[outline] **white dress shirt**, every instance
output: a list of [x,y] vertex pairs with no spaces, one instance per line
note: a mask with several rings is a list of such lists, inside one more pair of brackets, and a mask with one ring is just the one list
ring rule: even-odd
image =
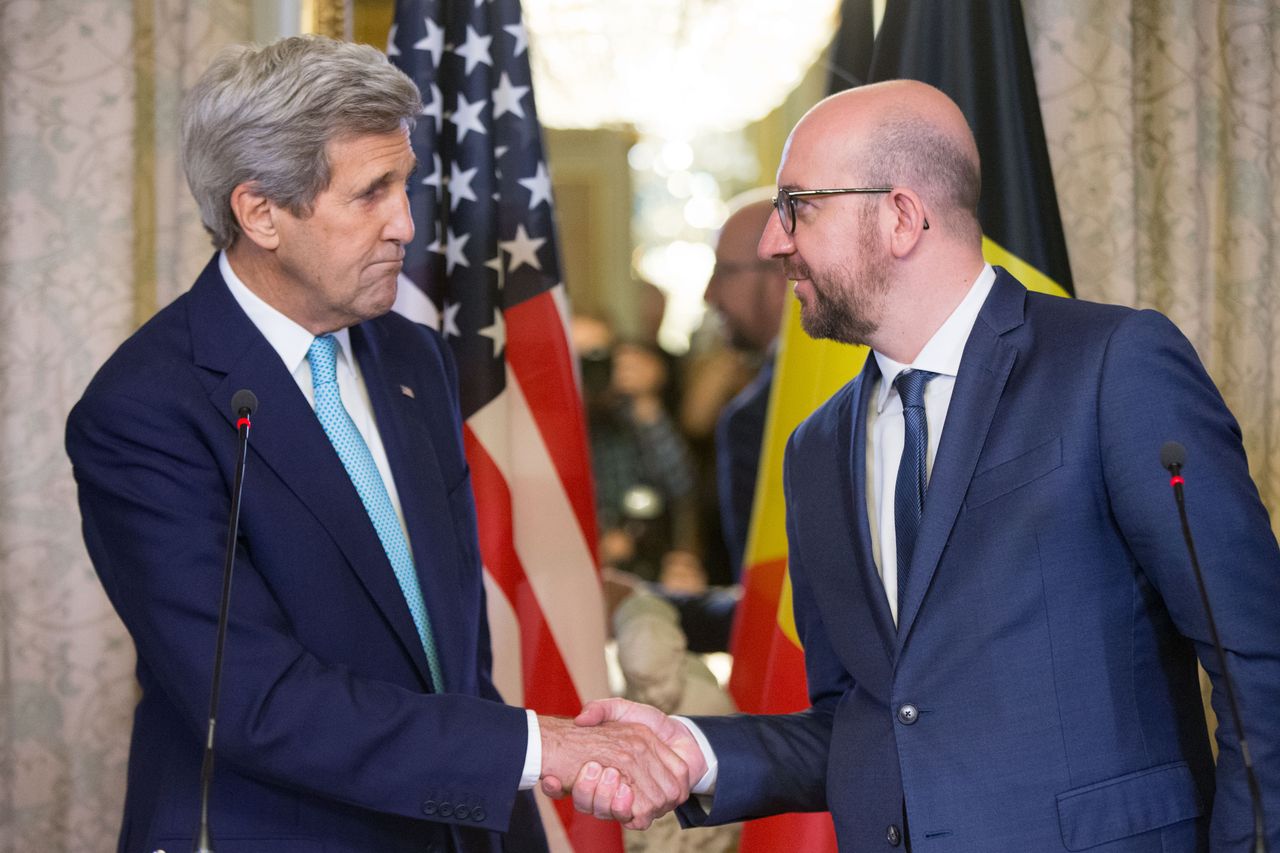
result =
[[[313,383],[307,353],[315,336],[255,294],[235,273],[224,251],[219,253],[219,269],[233,297],[255,326],[279,355],[312,408],[315,404]],[[342,329],[332,333],[338,344],[336,371],[340,395],[344,406],[368,447],[386,488],[406,541],[410,541],[401,503],[385,449],[374,416],[366,384],[351,348],[349,329]],[[535,711],[526,710],[529,737],[519,790],[530,790],[539,780],[541,765],[540,729]]]
[[[925,345],[911,364],[901,364],[878,352],[872,351],[882,374],[871,394],[867,412],[866,491],[873,555],[896,625],[897,619],[897,558],[894,501],[897,475],[904,442],[905,431],[901,400],[893,383],[899,373],[910,368],[938,374],[925,385],[925,409],[928,432],[927,474],[931,474],[949,408],[965,345],[995,280],[994,269],[985,264],[963,299]],[[705,736],[691,720],[677,717],[695,736],[707,762],[707,772],[691,790],[698,795],[713,795],[718,773],[718,762]]]
[[981,308],[994,284],[995,274],[990,264],[985,266],[963,299],[925,345],[911,364],[901,364],[878,352],[872,352],[881,372],[866,412],[866,494],[873,558],[882,581],[895,624],[898,619],[898,578],[895,507],[896,483],[904,442],[905,426],[901,399],[894,384],[898,374],[909,369],[927,371],[938,374],[925,385],[924,397],[928,436],[926,483],[931,475],[965,346]]

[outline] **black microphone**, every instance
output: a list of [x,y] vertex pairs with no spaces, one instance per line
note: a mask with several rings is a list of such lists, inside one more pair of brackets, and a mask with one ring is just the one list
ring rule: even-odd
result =
[[244,475],[246,464],[248,436],[251,425],[251,418],[258,406],[258,399],[250,389],[240,389],[232,396],[231,409],[237,419],[238,448],[233,485],[228,534],[226,542],[221,601],[214,660],[207,731],[201,770],[200,809],[200,821],[192,853],[215,853],[208,822],[209,800],[214,761],[214,740],[229,611],[230,595]]
[[1266,833],[1261,792],[1253,767],[1246,736],[1232,680],[1229,673],[1226,655],[1218,633],[1208,594],[1196,553],[1185,506],[1183,490],[1184,482],[1181,472],[1186,460],[1186,449],[1177,441],[1167,441],[1160,450],[1160,465],[1169,472],[1184,538],[1202,601],[1229,703],[1233,723],[1238,734],[1243,765],[1254,815],[1254,853],[1267,853]]

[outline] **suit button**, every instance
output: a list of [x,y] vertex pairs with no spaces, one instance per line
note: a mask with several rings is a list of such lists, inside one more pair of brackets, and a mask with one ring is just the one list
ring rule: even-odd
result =
[[453,814],[453,804],[446,802],[439,804],[438,813],[441,817],[451,817]]
[[471,819],[476,822],[483,822],[486,818],[486,814],[483,808],[478,806],[472,808],[471,813]]
[[459,820],[465,820],[469,818],[470,814],[470,809],[464,804],[459,804],[454,807],[454,816]]
[[437,813],[438,807],[436,802],[432,800],[426,800],[422,805],[422,810],[425,815],[434,815]]
[[905,725],[912,725],[917,722],[919,715],[918,709],[913,704],[904,704],[898,709],[897,716],[899,722]]
[[896,847],[901,843],[901,833],[899,829],[896,825],[889,825],[886,830],[885,838],[889,845]]

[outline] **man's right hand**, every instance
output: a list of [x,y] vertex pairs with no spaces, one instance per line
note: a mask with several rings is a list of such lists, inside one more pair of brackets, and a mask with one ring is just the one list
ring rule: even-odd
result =
[[645,829],[658,817],[670,811],[689,797],[690,771],[684,759],[641,719],[631,720],[610,717],[606,709],[591,711],[596,703],[590,703],[578,717],[579,721],[591,710],[590,722],[579,722],[557,717],[539,716],[542,744],[542,764],[543,790],[553,797],[565,796],[564,781],[573,780],[574,804],[578,811],[593,814],[598,818],[618,820],[628,828]]
[[[691,788],[705,775],[707,768],[706,760],[696,739],[686,726],[656,708],[622,699],[614,698],[589,702],[573,722],[578,726],[609,731],[615,726],[639,724],[653,733],[677,758],[684,770],[684,776],[680,778],[681,796],[668,807],[656,812],[649,821],[663,814],[686,799]],[[618,775],[610,773],[610,766],[605,762],[603,771],[597,766],[589,766],[573,780],[572,791],[575,807],[580,811],[589,812],[600,818],[619,820],[630,828],[645,828],[635,826],[626,784],[620,783]],[[567,792],[562,782],[569,777],[543,772],[543,792],[554,798],[563,797]]]

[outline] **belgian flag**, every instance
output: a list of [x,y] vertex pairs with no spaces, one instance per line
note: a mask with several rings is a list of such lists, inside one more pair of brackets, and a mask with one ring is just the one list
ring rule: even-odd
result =
[[[959,105],[975,134],[982,166],[983,185],[978,215],[984,229],[984,253],[990,263],[1004,266],[1030,288],[1063,295],[1073,294],[1068,258],[1051,171],[1021,4],[1015,0],[890,0],[877,35],[865,80],[916,79],[941,89]],[[841,30],[856,23],[846,20]]]
[[[888,0],[879,32],[873,30],[871,0],[843,0],[841,28],[833,47],[832,92],[867,82],[906,78],[927,82],[947,93],[963,110],[976,136],[984,174],[979,216],[984,228],[984,254],[990,263],[1004,267],[1031,289],[1065,296],[1073,293],[1066,248],[1052,179],[1021,7],[1017,0]],[[860,370],[868,350],[808,338],[800,328],[798,303],[791,296],[786,325],[782,333],[746,557],[745,589],[733,638],[735,662],[730,691],[742,711],[779,714],[808,706],[802,655],[794,623],[786,564],[782,462],[786,439],[798,423]],[[739,848],[745,853],[792,849],[834,853],[836,846],[831,821],[827,814],[790,814],[747,823]]]

